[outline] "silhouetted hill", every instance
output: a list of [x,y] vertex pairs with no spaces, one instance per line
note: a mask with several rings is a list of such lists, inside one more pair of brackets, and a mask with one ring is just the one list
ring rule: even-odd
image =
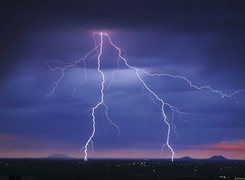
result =
[[184,161],[193,161],[195,159],[192,159],[192,158],[188,156],[183,156],[185,157],[179,158],[179,160]]
[[223,156],[215,156],[217,155],[211,157],[207,160],[214,161],[227,161],[228,159]]
[[74,158],[63,154],[53,154],[47,157],[49,159],[72,159]]

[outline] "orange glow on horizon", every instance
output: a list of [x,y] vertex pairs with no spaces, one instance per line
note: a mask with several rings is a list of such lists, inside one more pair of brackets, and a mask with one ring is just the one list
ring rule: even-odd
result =
[[[245,154],[244,147],[245,141],[243,140],[233,143],[225,143],[223,142],[215,144],[195,146],[195,147],[182,150],[176,150],[176,159],[186,156],[196,159],[205,159],[215,155],[221,155],[229,159],[236,159],[245,160]],[[98,158],[121,158],[125,159],[136,158],[152,159],[169,158],[169,152],[164,152],[163,155],[165,156],[161,156],[161,150],[157,149],[134,149],[127,149],[105,150],[95,150],[94,152],[90,152],[88,159],[93,158],[91,159]],[[56,149],[34,150],[27,150],[21,149],[23,150],[12,150],[0,151],[0,158],[31,158],[47,157],[53,154],[63,154],[75,158],[83,159],[83,157],[77,149],[67,150]]]

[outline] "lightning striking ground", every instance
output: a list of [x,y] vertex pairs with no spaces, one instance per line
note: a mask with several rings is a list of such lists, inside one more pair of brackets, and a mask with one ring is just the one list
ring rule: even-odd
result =
[[[186,83],[192,88],[199,90],[207,90],[211,92],[219,95],[223,98],[234,98],[238,102],[234,96],[244,89],[240,89],[229,94],[224,93],[209,86],[198,86],[192,83],[190,80],[183,76],[178,75],[174,75],[166,73],[152,73],[143,69],[138,68],[130,65],[127,60],[122,54],[122,49],[117,46],[112,40],[108,33],[100,32],[99,35],[100,39],[98,45],[95,39],[95,32],[93,36],[95,46],[92,50],[87,53],[86,56],[76,61],[69,63],[60,62],[64,66],[51,67],[49,64],[48,66],[51,71],[56,71],[60,70],[61,74],[58,79],[55,83],[51,91],[47,96],[48,97],[54,94],[65,75],[65,71],[69,68],[76,67],[79,63],[83,63],[84,73],[85,79],[78,84],[79,85],[74,88],[73,97],[82,84],[86,82],[86,60],[96,57],[97,63],[97,70],[101,77],[100,100],[95,106],[91,108],[92,131],[83,148],[84,160],[87,161],[88,159],[88,146],[91,145],[93,150],[93,139],[96,133],[96,110],[101,106],[105,108],[105,113],[106,117],[112,126],[114,126],[117,130],[120,137],[120,130],[118,126],[110,119],[108,112],[109,109],[104,100],[105,82],[106,82],[105,75],[101,69],[101,62],[103,53],[104,45],[104,40],[106,37],[111,46],[116,50],[118,55],[117,62],[118,65],[116,71],[112,73],[112,78],[107,88],[109,88],[113,80],[114,73],[119,69],[119,61],[122,61],[125,66],[135,72],[136,76],[141,83],[143,87],[149,94],[150,99],[155,105],[160,104],[160,109],[163,122],[167,128],[167,133],[166,138],[163,144],[162,149],[166,147],[170,150],[171,154],[171,160],[173,161],[175,154],[173,147],[170,144],[170,135],[173,128],[174,132],[176,127],[173,122],[174,113],[183,114],[187,114],[179,111],[177,107],[171,105],[163,99],[144,81],[143,76],[156,77],[169,77],[174,79],[178,79],[182,80]],[[170,118],[166,113],[166,109],[170,109],[172,111],[172,115]]]

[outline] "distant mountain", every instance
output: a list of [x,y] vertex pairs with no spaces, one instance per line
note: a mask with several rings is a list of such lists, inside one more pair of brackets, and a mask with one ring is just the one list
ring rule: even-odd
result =
[[229,160],[223,156],[215,156],[217,155],[211,157],[207,160],[214,161],[224,161]]
[[74,158],[63,154],[53,154],[47,157],[49,159],[72,159]]
[[192,158],[188,156],[184,156],[184,157],[178,159],[178,160],[185,161],[193,161],[195,159],[192,159]]

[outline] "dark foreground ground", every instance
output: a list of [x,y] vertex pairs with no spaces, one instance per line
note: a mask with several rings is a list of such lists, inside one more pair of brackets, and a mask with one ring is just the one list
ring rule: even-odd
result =
[[238,178],[236,177],[245,177],[245,161],[203,161],[198,160],[192,161],[181,161],[175,160],[173,163],[169,160],[90,160],[86,162],[82,160],[77,160],[71,159],[67,160],[47,159],[0,159],[0,180],[66,180],[75,180],[112,179],[118,180],[125,179],[129,180],[134,179],[155,179],[178,180],[213,180],[220,179],[233,180]]

